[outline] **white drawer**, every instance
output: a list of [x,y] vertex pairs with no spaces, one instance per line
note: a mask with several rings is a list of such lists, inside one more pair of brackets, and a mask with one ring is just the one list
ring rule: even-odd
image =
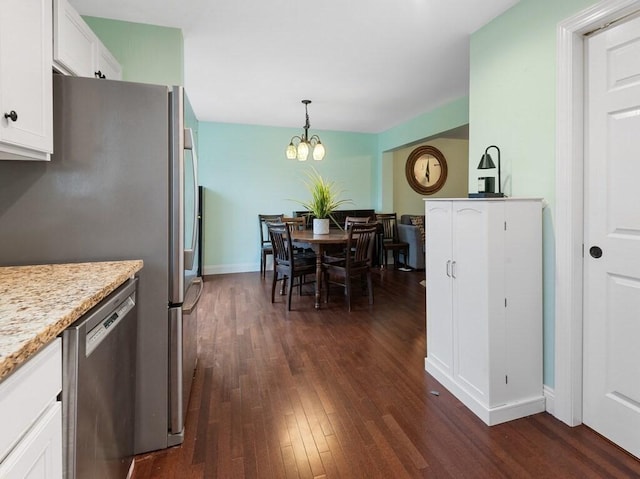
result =
[[0,436],[0,462],[10,450],[45,410],[56,398],[62,387],[62,347],[60,338],[56,338],[54,341],[21,366],[12,374],[0,383],[0,422],[3,430]]

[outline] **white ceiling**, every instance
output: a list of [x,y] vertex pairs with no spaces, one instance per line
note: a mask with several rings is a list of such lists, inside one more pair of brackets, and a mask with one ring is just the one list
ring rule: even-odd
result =
[[82,15],[182,28],[185,45],[185,85],[198,119],[208,121],[294,127],[303,127],[304,107],[299,101],[310,98],[309,114],[312,129],[378,133],[469,93],[469,35],[515,4],[517,0],[137,0],[69,0]]

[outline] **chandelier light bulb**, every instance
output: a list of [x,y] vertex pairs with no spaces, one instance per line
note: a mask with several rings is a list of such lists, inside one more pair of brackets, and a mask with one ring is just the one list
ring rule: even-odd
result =
[[320,161],[324,158],[325,154],[325,149],[321,142],[319,141],[318,141],[313,150],[313,159],[317,161]]
[[292,141],[287,148],[286,151],[286,155],[287,159],[293,160],[296,159],[297,155],[297,150]]
[[298,146],[297,153],[297,159],[300,161],[307,161],[309,153],[309,146],[307,142],[303,141],[301,141]]

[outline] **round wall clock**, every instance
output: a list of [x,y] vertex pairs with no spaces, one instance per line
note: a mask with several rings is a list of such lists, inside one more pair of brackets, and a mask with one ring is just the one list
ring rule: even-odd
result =
[[430,195],[438,191],[443,187],[447,177],[447,164],[444,156],[436,147],[426,145],[419,147],[412,151],[407,160],[405,171],[407,180],[409,184],[416,192],[426,195]]

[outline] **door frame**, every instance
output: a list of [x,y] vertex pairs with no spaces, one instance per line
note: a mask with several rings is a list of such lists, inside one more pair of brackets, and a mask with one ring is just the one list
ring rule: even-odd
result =
[[552,412],[555,417],[572,426],[582,424],[583,368],[583,251],[584,229],[584,158],[584,62],[585,34],[605,24],[640,9],[640,0],[603,0],[558,24],[557,32],[556,145],[556,265],[555,288],[556,303],[555,310],[555,385]]

